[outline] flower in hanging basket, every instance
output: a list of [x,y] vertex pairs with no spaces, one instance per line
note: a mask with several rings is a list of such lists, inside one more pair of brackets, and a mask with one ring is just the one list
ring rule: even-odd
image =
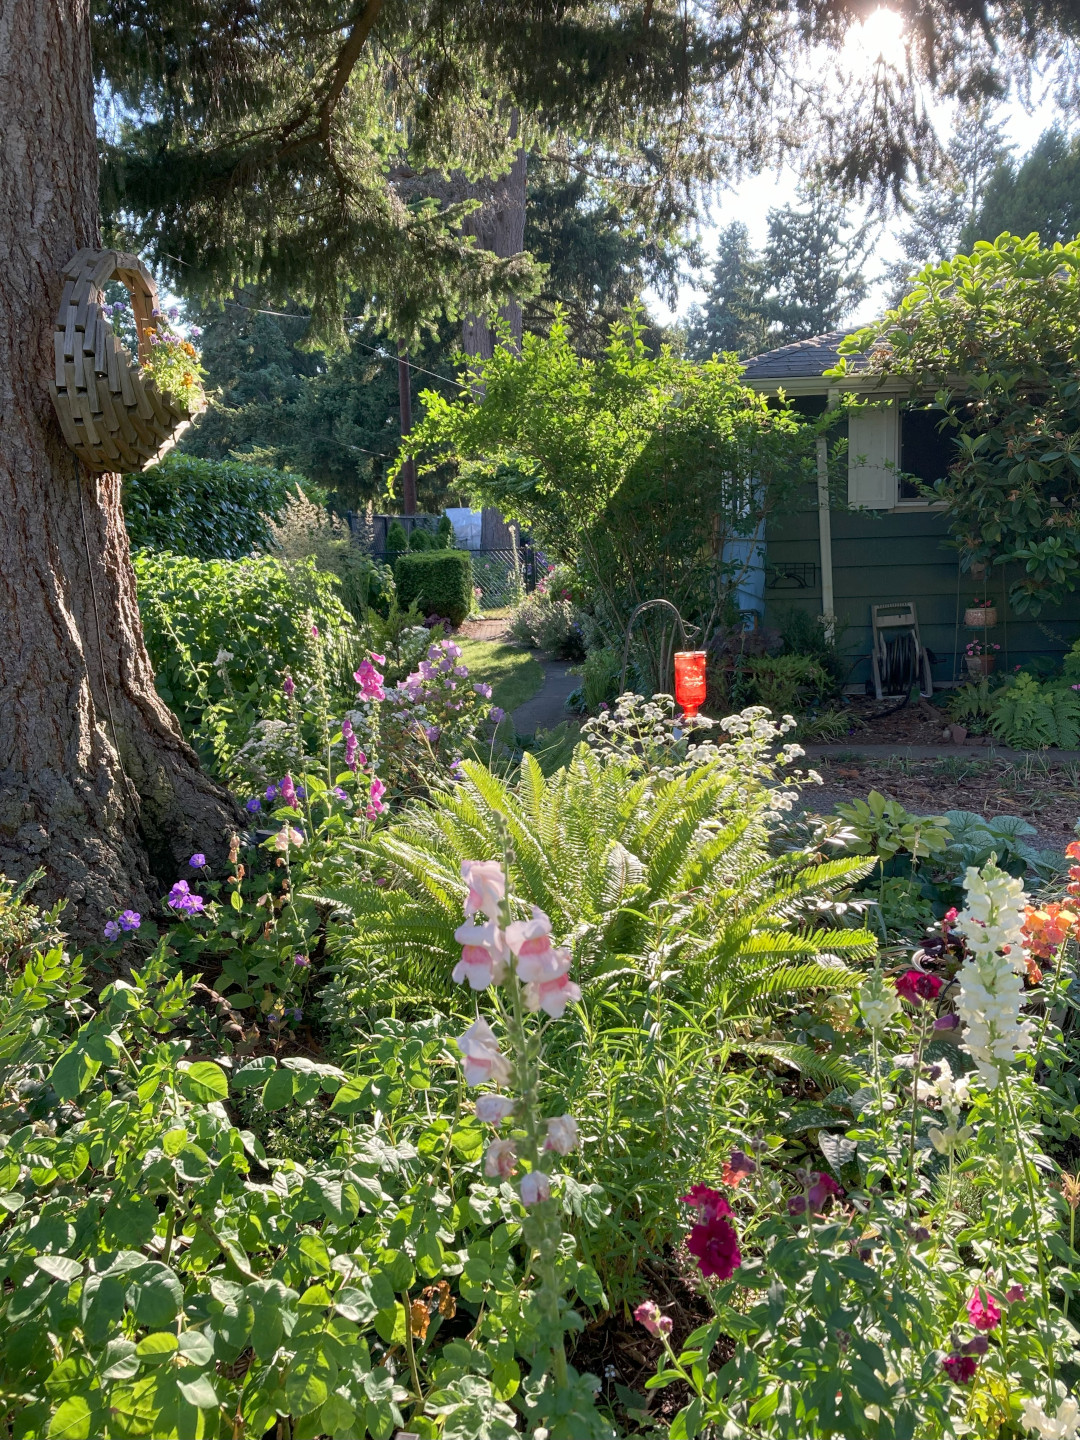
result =
[[[146,346],[140,364],[140,372],[143,377],[152,379],[163,394],[167,394],[192,415],[205,407],[204,373],[197,350],[190,340],[172,329],[171,321],[178,312],[171,308],[168,319],[156,312],[145,331]],[[116,329],[116,311],[124,307],[114,307],[114,329]]]

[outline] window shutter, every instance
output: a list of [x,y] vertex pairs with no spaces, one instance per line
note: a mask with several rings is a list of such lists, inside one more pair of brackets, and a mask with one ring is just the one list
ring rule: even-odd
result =
[[899,460],[899,414],[895,402],[888,401],[849,412],[848,471],[848,501],[850,505],[873,509],[892,509],[897,503],[897,471]]

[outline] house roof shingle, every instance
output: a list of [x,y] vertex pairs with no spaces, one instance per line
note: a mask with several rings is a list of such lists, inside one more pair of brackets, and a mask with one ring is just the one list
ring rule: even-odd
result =
[[[771,350],[750,358],[745,362],[744,379],[748,381],[781,381],[785,379],[820,377],[825,370],[835,365],[839,357],[839,344],[854,330],[837,330]],[[862,355],[849,358],[849,369],[864,369],[866,362]]]

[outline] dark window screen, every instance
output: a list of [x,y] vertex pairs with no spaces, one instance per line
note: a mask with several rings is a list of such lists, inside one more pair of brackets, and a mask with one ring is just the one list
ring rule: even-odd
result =
[[927,498],[907,476],[914,476],[928,485],[944,476],[955,457],[955,432],[953,428],[938,429],[944,413],[939,410],[912,409],[901,413],[901,442],[899,496],[901,500]]

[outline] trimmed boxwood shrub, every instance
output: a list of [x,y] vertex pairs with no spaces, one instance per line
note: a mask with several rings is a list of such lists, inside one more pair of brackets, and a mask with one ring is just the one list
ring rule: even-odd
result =
[[455,626],[461,624],[472,608],[473,590],[473,576],[471,559],[468,552],[459,550],[434,550],[404,553],[395,562],[395,577],[399,604],[405,609],[415,600],[425,614],[447,617]]

